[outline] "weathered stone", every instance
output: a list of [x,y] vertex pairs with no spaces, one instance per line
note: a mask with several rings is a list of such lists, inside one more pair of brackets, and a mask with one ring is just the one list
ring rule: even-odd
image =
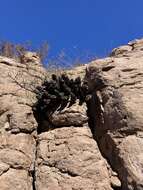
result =
[[[1,105],[0,112],[0,181],[2,190],[6,190],[13,189],[18,190],[20,189],[31,190],[35,188],[41,190],[45,188],[53,190],[54,189],[89,189],[111,189],[111,177],[108,172],[106,161],[102,157],[96,143],[93,139],[87,123],[88,119],[86,113],[86,105],[79,106],[78,103],[69,108],[65,108],[62,112],[54,113],[51,119],[52,122],[55,127],[63,127],[61,128],[40,134],[37,141],[38,143],[38,148],[36,145],[35,137],[37,126],[31,107],[35,100],[36,102],[34,88],[42,79],[44,71],[38,63],[38,62],[33,59],[33,54],[25,54],[24,64],[20,64],[11,59],[1,57],[0,74],[0,101]],[[73,78],[79,75],[83,78],[85,71],[85,66],[81,67],[76,67],[73,71],[67,71],[68,75]],[[84,70],[81,73],[81,68]]]
[[143,50],[143,39],[138,39],[134,40],[128,43],[128,45],[132,46],[134,50]]
[[38,83],[42,82],[42,74],[44,77],[44,69],[40,65],[40,63],[34,66],[29,62],[28,66],[26,61],[25,64],[21,64],[12,59],[4,57],[0,57],[0,190],[33,190],[33,175],[36,150],[36,142],[35,137],[36,133],[37,125],[35,118],[34,118],[31,106],[36,100],[35,96],[34,89]]
[[9,170],[10,166],[9,165],[2,162],[0,162],[0,176],[4,173]]
[[44,190],[44,189],[51,190],[55,189],[56,190],[80,189],[91,190],[95,189],[99,190],[108,189],[106,190],[112,189],[110,185],[110,179],[108,171],[106,161],[102,157],[99,151],[98,147],[96,143],[93,139],[89,127],[62,127],[64,128],[57,129],[47,132],[43,133],[39,135],[39,142],[37,156],[37,162],[36,183],[37,189]]
[[1,133],[0,136],[0,159],[2,162],[7,164],[14,168],[20,168],[29,169],[33,167],[33,161],[35,158],[35,142],[34,138],[30,135],[22,133],[16,134],[17,135],[5,133]]
[[[143,63],[143,53],[141,50],[143,47],[142,40],[133,43],[135,48],[140,46],[137,52],[136,48],[129,52],[124,53],[124,57],[116,57],[112,57],[112,62],[108,62],[97,60],[89,65],[86,76],[89,83],[90,88],[94,91],[95,88],[100,79],[104,84],[97,91],[93,93],[95,97],[95,103],[92,104],[92,112],[96,114],[92,115],[96,121],[95,134],[94,134],[98,142],[98,144],[103,155],[108,159],[110,164],[118,173],[122,183],[122,190],[142,189],[143,185],[143,141],[142,137],[143,135]],[[100,61],[100,64],[97,63]]]
[[23,190],[21,189],[26,190],[33,190],[32,182],[32,178],[27,171],[23,170],[20,169],[20,170],[15,169],[11,168],[7,171],[8,172],[2,173],[4,174],[0,176],[0,186],[1,190]]
[[76,104],[75,104],[71,107],[67,109],[68,108],[66,108],[60,112],[55,112],[51,117],[51,121],[53,125],[57,127],[64,126],[81,126],[85,124],[86,122],[87,124],[88,119],[86,113],[86,107],[85,103],[84,106],[80,106],[79,107],[78,102],[77,100]]
[[110,55],[113,56],[119,56],[117,55],[123,56],[124,54],[125,53],[132,50],[132,46],[126,45],[122,46],[119,46],[121,47],[115,48],[113,49]]
[[113,176],[111,178],[111,186],[114,188],[121,188],[121,183],[119,179],[117,178],[119,177]]
[[[16,60],[0,56],[0,189],[3,190],[55,190],[85,190],[108,190],[113,189],[132,190],[134,189],[139,190],[143,189],[143,116],[143,63],[143,39],[131,42],[126,46],[122,46],[113,50],[112,56],[94,61],[87,65],[76,67],[74,69],[66,71],[69,77],[74,78],[79,76],[83,79],[86,71],[86,79],[93,96],[87,105],[78,106],[78,103],[59,112],[55,112],[49,119],[49,121],[43,121],[44,126],[38,126],[33,114],[32,107],[36,100],[35,87],[40,84],[47,74],[39,61],[40,60],[35,53],[26,53],[23,58],[23,64],[17,62]],[[39,130],[48,125],[45,130]],[[37,126],[39,128],[37,136]]]
[[44,132],[40,134],[38,140],[36,168],[36,188],[42,190],[46,189],[51,190],[56,189],[62,190],[71,189],[87,189],[91,190],[98,189],[96,190],[105,189],[111,189],[111,176],[109,175],[107,163],[106,162],[101,155],[97,145],[93,138],[87,122],[88,120],[86,112],[86,108],[85,104],[79,107],[78,102],[69,108],[65,108],[63,111],[59,112],[53,114],[51,120],[52,124],[57,128],[52,130],[48,132]]
[[32,52],[26,51],[28,52],[25,52],[23,56],[23,61],[22,59],[23,63],[26,63],[33,62],[35,66],[36,62],[39,66],[40,60],[40,58],[36,52]]

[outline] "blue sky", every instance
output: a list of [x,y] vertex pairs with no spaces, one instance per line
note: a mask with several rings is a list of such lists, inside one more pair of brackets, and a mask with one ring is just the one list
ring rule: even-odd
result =
[[50,46],[49,57],[57,55],[63,49],[71,56],[77,55],[81,53],[88,52],[99,57],[107,55],[113,48],[118,46],[136,38],[141,38],[143,35],[143,0],[117,0],[119,1],[111,0],[0,0],[1,9],[0,10],[0,40],[8,40],[17,43],[22,43],[29,40],[36,46],[40,45],[44,41],[48,41]]

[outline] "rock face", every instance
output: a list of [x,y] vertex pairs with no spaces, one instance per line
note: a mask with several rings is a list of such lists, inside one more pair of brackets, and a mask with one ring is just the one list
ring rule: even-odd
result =
[[[23,64],[19,63],[14,60],[4,57],[0,57],[0,137],[0,190],[42,190],[49,189],[47,190],[86,189],[92,190],[95,189],[104,189],[111,190],[111,171],[105,159],[103,158],[95,141],[92,137],[92,135],[88,126],[88,119],[86,115],[86,106],[84,105],[81,107],[76,104],[69,109],[65,109],[60,113],[55,113],[52,117],[52,121],[56,128],[52,130],[37,134],[37,130],[38,124],[35,119],[32,110],[32,106],[36,100],[34,91],[36,86],[41,83],[46,73],[35,54],[27,52],[23,58],[25,60]],[[69,75],[74,77],[73,73],[69,70]],[[79,73],[80,69],[76,68],[76,73]],[[84,66],[83,72],[85,76],[85,66]]]
[[46,132],[39,135],[38,156],[37,160],[36,185],[37,189],[57,190],[80,189],[86,190],[87,189],[93,190],[94,189],[105,189],[109,190],[112,189],[110,185],[110,178],[109,173],[107,169],[107,164],[103,158],[100,153],[97,145],[95,141],[93,140],[92,135],[88,127],[84,126],[85,127],[76,127],[65,127],[53,130],[50,132]]
[[35,100],[35,95],[33,92],[33,90],[39,81],[39,84],[45,72],[40,65],[41,64],[35,66],[32,62],[28,64],[22,64],[18,63],[14,60],[4,57],[0,57],[0,189],[3,190],[33,190],[33,174],[35,166],[36,138],[37,125],[36,121],[33,116],[32,108],[31,107]]
[[[60,112],[55,112],[51,117],[49,122],[43,121],[43,125],[45,125],[47,130],[43,131],[38,130],[43,127],[38,125],[32,110],[32,106],[36,102],[35,87],[42,82],[47,73],[40,63],[40,60],[35,53],[27,52],[23,58],[23,64],[11,59],[4,57],[0,57],[0,190],[7,190],[96,190],[139,190],[143,189],[143,63],[143,40],[135,40],[126,45],[113,50],[110,57],[94,61],[87,65],[77,67],[66,72],[72,78],[79,76],[87,81],[92,94],[92,99],[86,104],[79,106],[78,102],[69,108],[66,108]],[[54,126],[50,126],[51,121]]]
[[[142,65],[143,59],[143,40],[135,40],[137,41],[130,42],[128,46],[123,46],[116,49],[112,52],[113,58],[112,56],[108,58],[94,61],[88,67],[86,76],[95,98],[95,102],[94,104],[99,105],[95,108],[93,104],[90,108],[96,115],[96,120],[94,123],[94,135],[97,140],[99,146],[102,153],[107,159],[110,164],[119,175],[119,177],[122,183],[122,190],[130,189],[128,190],[136,189],[138,190],[143,189],[143,63]],[[99,79],[104,83],[103,88],[96,90],[96,87],[99,82]],[[94,118],[94,114],[92,117]]]
[[[86,112],[85,107],[80,108],[80,106],[76,105],[68,110],[62,111],[64,112],[53,116],[53,118],[57,118],[52,121],[57,125],[59,124],[59,127],[55,129],[48,132],[41,133],[38,138],[37,156],[36,163],[36,188],[39,190],[45,190],[43,189],[52,190],[71,190],[73,189],[78,190],[80,189],[85,190],[89,189],[90,190],[98,189],[97,190],[111,190],[111,176],[108,170],[108,166],[106,162],[103,158],[96,143],[92,137],[91,131],[88,126]],[[76,126],[78,122],[78,127]],[[59,123],[57,121],[58,119]]]

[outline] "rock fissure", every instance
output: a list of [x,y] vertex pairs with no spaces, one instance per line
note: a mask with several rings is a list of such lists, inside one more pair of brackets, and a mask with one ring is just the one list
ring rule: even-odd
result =
[[[93,88],[92,91],[93,91],[91,100],[88,102],[87,107],[87,114],[89,119],[88,122],[90,128],[94,138],[98,145],[98,147],[102,155],[105,159],[110,167],[110,169],[117,172],[117,174],[118,174],[118,170],[117,169],[112,162],[112,160],[105,154],[106,146],[104,143],[104,151],[102,148],[102,147],[100,144],[100,139],[102,139],[107,132],[108,134],[108,130],[110,131],[108,128],[107,130],[104,126],[105,122],[104,111],[104,105],[107,100],[106,96],[104,96],[102,92],[102,87],[100,90],[96,90],[96,88]],[[120,182],[122,183],[122,179],[120,179],[120,175],[117,175],[115,182],[117,179],[117,184],[111,183],[112,188],[116,190],[122,190],[122,186],[120,183]],[[120,101],[120,97],[119,96],[119,100],[115,102],[114,101],[114,106],[117,106],[118,109],[118,106],[120,111],[120,106],[118,105],[122,105],[118,102]],[[109,69],[105,69],[105,71],[109,71],[110,70],[110,66]],[[117,96],[118,93],[112,93],[116,96]],[[103,92],[105,88],[105,85],[103,85]],[[111,69],[113,68],[115,67],[111,67]],[[108,88],[107,84],[106,87]],[[97,77],[96,79],[98,79]],[[96,86],[95,84],[94,86]],[[89,82],[90,84],[90,81]],[[96,81],[95,82],[96,84]]]
[[37,162],[36,164],[37,158],[37,151],[38,145],[38,141],[39,140],[35,139],[36,143],[35,150],[35,154],[33,163],[33,167],[31,171],[32,180],[32,184],[33,190],[38,190],[36,186],[36,170],[37,164],[36,166]]

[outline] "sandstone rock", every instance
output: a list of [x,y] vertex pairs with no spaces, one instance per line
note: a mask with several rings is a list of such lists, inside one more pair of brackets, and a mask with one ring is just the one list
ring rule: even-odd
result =
[[124,54],[125,53],[132,50],[132,46],[126,45],[122,46],[121,46],[117,48],[114,48],[111,53],[111,56],[116,56],[120,55],[123,56]]
[[114,188],[121,188],[121,183],[119,179],[117,178],[119,177],[113,176],[111,178],[111,186]]
[[42,133],[39,137],[39,143],[38,147],[37,160],[36,185],[37,189],[42,190],[46,189],[49,190],[66,190],[70,189],[70,190],[74,189],[79,190],[79,189],[92,190],[96,189],[99,190],[107,189],[108,190],[112,189],[110,185],[110,180],[107,168],[106,161],[102,157],[100,153],[97,145],[95,141],[93,140],[92,135],[88,127],[65,127],[53,130],[48,132]]
[[85,124],[86,122],[87,124],[88,119],[86,113],[86,105],[80,106],[78,104],[78,100],[76,104],[75,104],[71,107],[67,109],[66,108],[60,112],[56,112],[52,115],[51,120],[52,124],[57,127],[68,126],[81,126]]
[[[37,124],[32,111],[31,107],[36,100],[34,91],[36,86],[41,83],[46,73],[39,62],[38,58],[32,53],[27,53],[25,55],[23,64],[16,62],[15,60],[4,57],[0,57],[0,139],[0,190],[18,190],[23,189],[27,190],[38,189],[42,190],[43,189],[79,189],[111,189],[111,177],[109,174],[106,161],[102,157],[96,143],[93,139],[87,123],[88,119],[86,115],[86,106],[79,107],[78,103],[69,108],[67,108],[59,113],[55,113],[52,117],[52,121],[55,127],[61,127],[60,129],[56,129],[46,132],[41,133],[37,139]],[[83,71],[81,72],[81,67],[76,67],[74,71],[68,71],[68,75],[74,78],[79,73],[83,79],[85,72],[85,66],[82,67]]]
[[128,45],[132,46],[134,50],[143,50],[143,39],[138,39],[134,40],[128,43]]
[[[135,47],[141,47],[137,50],[136,48],[129,52],[124,53],[125,57],[112,57],[112,62],[107,62],[100,60],[100,64],[98,64],[98,59],[90,64],[87,70],[87,74],[86,76],[91,88],[94,92],[95,101],[96,103],[93,102],[91,110],[95,113],[96,117],[92,114],[92,118],[94,118],[96,124],[95,131],[95,137],[100,147],[101,152],[107,159],[111,165],[118,173],[122,183],[122,190],[143,189],[143,148],[142,150],[143,142],[142,138],[143,134],[143,63],[142,65],[143,57],[143,53],[141,49],[143,48],[142,39],[133,43]],[[105,83],[99,89],[95,92],[97,84],[101,83]]]
[[35,66],[36,62],[39,66],[40,60],[40,59],[37,53],[36,52],[32,52],[26,51],[28,52],[25,52],[22,58],[22,62],[25,63],[29,63],[30,62],[34,63]]
[[33,190],[33,173],[35,165],[36,141],[35,137],[36,133],[37,125],[35,118],[34,118],[31,106],[36,100],[34,91],[33,91],[37,84],[41,82],[45,72],[38,61],[35,66],[29,63],[21,64],[12,59],[4,57],[0,57],[0,190]]
[[80,106],[79,107],[78,102],[69,108],[65,108],[63,111],[53,114],[51,121],[56,128],[48,132],[44,132],[39,135],[37,151],[36,184],[37,189],[44,190],[44,189],[51,190],[55,189],[55,190],[84,189],[92,190],[97,189],[97,190],[104,189],[111,189],[111,177],[108,171],[106,162],[101,155],[97,145],[93,138],[87,122],[88,120],[86,113],[86,105]]
[[23,64],[17,62],[13,59],[0,56],[0,189],[3,190],[65,190],[85,190],[108,190],[113,189],[132,190],[134,189],[139,190],[143,189],[143,121],[142,117],[143,113],[143,95],[142,91],[143,87],[143,39],[131,42],[127,45],[114,49],[111,57],[106,58],[93,61],[88,65],[76,67],[72,70],[66,71],[69,77],[74,78],[78,76],[87,80],[93,96],[91,101],[86,105],[79,106],[78,102],[70,108],[66,107],[63,111],[54,113],[51,117],[49,121],[43,121],[45,130],[40,130],[43,126],[38,126],[33,114],[32,107],[36,100],[35,93],[35,87],[40,84],[47,74],[39,61],[40,60],[35,53],[25,52]]
[[20,170],[15,169],[11,168],[7,171],[8,172],[2,173],[4,174],[0,176],[0,186],[1,190],[22,190],[20,189],[29,190],[33,190],[32,183],[32,178],[27,171],[23,170],[20,169]]

